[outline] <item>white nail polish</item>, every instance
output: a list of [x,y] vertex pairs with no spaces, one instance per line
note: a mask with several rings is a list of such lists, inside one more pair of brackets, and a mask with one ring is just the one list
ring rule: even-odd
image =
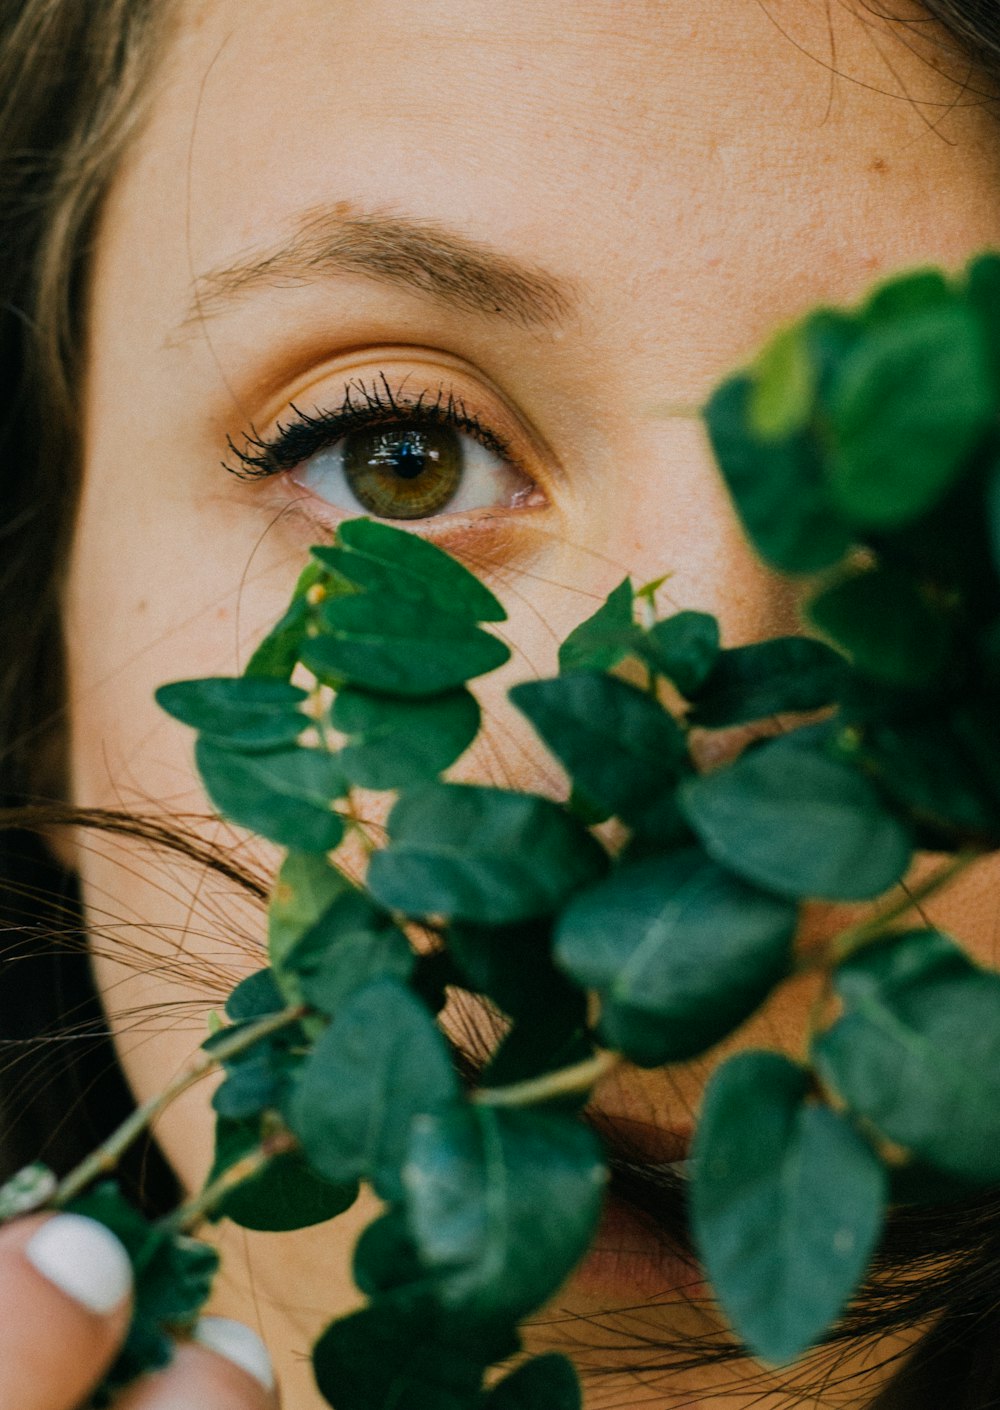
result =
[[105,1316],[119,1305],[132,1286],[132,1269],[125,1249],[111,1231],[98,1222],[76,1214],[58,1214],[43,1225],[24,1248],[25,1257],[40,1273],[71,1298],[94,1313]]
[[274,1388],[275,1380],[269,1356],[264,1344],[253,1330],[241,1322],[217,1316],[205,1316],[200,1319],[193,1330],[193,1340],[243,1368],[269,1391]]

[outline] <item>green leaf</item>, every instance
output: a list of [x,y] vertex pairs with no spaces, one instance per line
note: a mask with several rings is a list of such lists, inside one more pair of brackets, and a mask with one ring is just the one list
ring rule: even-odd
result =
[[368,890],[386,907],[415,915],[491,924],[506,924],[555,913],[575,890],[603,873],[608,862],[602,849],[581,824],[549,799],[473,785],[434,784],[400,797],[387,821],[390,846],[372,856],[367,877]]
[[885,807],[872,783],[850,765],[830,756],[809,739],[799,741],[794,733],[748,749],[734,764],[681,785],[681,807],[711,858],[745,879],[791,899],[862,900],[878,896],[902,878],[909,864],[913,845],[907,828]]
[[[258,1173],[243,1181],[229,1192],[211,1217],[215,1219],[226,1217],[243,1228],[273,1232],[305,1228],[333,1218],[352,1206],[358,1194],[358,1183],[334,1184],[312,1170],[300,1152],[291,1151],[275,1155]],[[261,1146],[262,1132],[260,1119],[236,1120],[219,1117],[216,1122],[214,1163],[206,1183],[210,1183]]]
[[417,1113],[436,1111],[459,1099],[459,1085],[444,1039],[424,1006],[403,986],[393,979],[379,979],[354,992],[316,1043],[301,1072],[286,1115],[312,1166],[332,1181],[345,1184],[357,1178],[370,1179],[381,1198],[397,1198],[401,1191],[399,1172],[409,1137],[410,1122]]
[[385,1213],[365,1227],[357,1239],[352,1260],[352,1270],[355,1284],[364,1295],[373,1299],[409,1286],[416,1302],[425,1290],[416,1286],[424,1282],[425,1275],[406,1222],[403,1206],[391,1206]]
[[954,304],[955,296],[948,280],[941,270],[936,268],[919,268],[891,278],[874,289],[862,306],[859,315],[865,330],[924,312],[931,312]]
[[286,847],[320,854],[337,847],[343,835],[343,821],[331,808],[334,800],[344,795],[345,784],[338,760],[317,749],[297,748],[248,755],[224,749],[200,737],[195,752],[196,765],[212,802],[224,817]]
[[749,413],[754,381],[743,375],[727,380],[713,392],[704,414],[712,448],[744,527],[761,557],[771,566],[789,573],[810,573],[833,565],[844,555],[853,537],[852,529],[833,503],[825,479],[823,458],[819,445],[808,431],[779,442],[761,439],[753,431]]
[[483,1410],[583,1410],[580,1382],[572,1362],[558,1353],[549,1353],[534,1358],[523,1364],[491,1389],[483,1398]]
[[667,677],[685,699],[696,697],[716,663],[720,651],[719,626],[716,618],[707,613],[685,610],[656,623],[644,634],[636,650],[652,669]]
[[783,440],[804,430],[811,419],[816,389],[816,368],[812,358],[805,323],[799,323],[779,331],[758,355],[752,370],[753,385],[748,408],[750,427],[761,441]]
[[640,629],[633,622],[633,591],[631,582],[627,577],[607,598],[599,608],[572,631],[559,648],[558,659],[560,672],[585,669],[608,671],[634,652],[641,637]]
[[320,609],[321,634],[310,638],[303,646],[301,660],[321,680],[338,688],[344,683],[374,692],[403,697],[431,697],[455,689],[468,680],[494,670],[509,659],[510,651],[501,641],[462,618],[421,601],[413,602],[366,593],[333,598]]
[[986,252],[969,262],[966,273],[966,296],[979,321],[986,347],[992,374],[994,388],[1000,390],[1000,256],[995,252]]
[[276,981],[287,1003],[302,1003],[303,995],[298,975],[286,964],[288,953],[314,925],[337,898],[352,891],[353,887],[346,877],[323,856],[313,853],[293,850],[288,853],[274,882],[268,906],[268,953]]
[[734,877],[693,848],[621,867],[606,880],[576,896],[559,920],[555,956],[579,984],[598,991],[602,1001],[601,1035],[605,1043],[644,1067],[686,1060],[712,1046],[754,1011],[789,969],[798,908]]
[[232,990],[226,1000],[224,1007],[227,1017],[234,1022],[250,1020],[281,1011],[285,1006],[286,1000],[278,986],[272,969],[266,968],[251,973]]
[[289,605],[282,617],[259,644],[245,668],[244,676],[250,678],[274,678],[287,681],[293,673],[312,613],[307,594],[315,584],[324,580],[324,573],[317,563],[309,562],[300,575]]
[[1000,976],[974,965],[950,938],[934,930],[912,931],[858,952],[835,972],[835,987],[844,1004],[844,1015],[816,1039],[813,1056],[819,1074],[855,1112],[868,1118],[878,1130],[928,1163],[955,1177],[991,1183],[1000,1179]]
[[562,674],[554,679],[524,682],[509,690],[509,699],[526,717],[587,799],[630,823],[638,822],[662,793],[671,792],[681,776],[690,769],[685,733],[654,698],[621,679],[592,671]]
[[512,1335],[485,1337],[474,1335],[471,1329],[438,1316],[432,1306],[399,1297],[385,1299],[331,1324],[316,1343],[312,1355],[315,1378],[321,1393],[339,1410],[477,1410],[485,1368],[518,1350]]
[[595,1136],[574,1118],[552,1113],[468,1105],[436,1114],[420,1116],[414,1122],[403,1173],[409,1226],[421,1261],[434,1282],[436,1298],[444,1309],[478,1326],[505,1325],[534,1311],[561,1285],[587,1249],[597,1223],[606,1177]]
[[812,622],[850,654],[855,669],[873,678],[899,686],[922,686],[942,674],[949,660],[952,632],[951,623],[939,601],[934,601],[911,576],[895,569],[878,567],[844,576],[809,602],[808,615]]
[[956,297],[948,303],[870,326],[842,364],[826,399],[832,439],[832,455],[829,470],[830,491],[842,515],[859,526],[885,528],[905,524],[930,508],[946,491],[985,432],[997,406],[981,329],[972,311]]
[[468,622],[498,622],[506,620],[506,612],[494,595],[465,567],[442,549],[413,533],[365,518],[342,522],[337,531],[338,547],[314,547],[311,551],[315,559],[338,572],[361,589],[393,597],[394,601],[429,604],[441,611],[464,618]]
[[167,1365],[173,1355],[173,1333],[195,1323],[208,1296],[219,1259],[217,1252],[206,1244],[149,1223],[127,1200],[112,1181],[104,1181],[70,1203],[66,1211],[95,1219],[111,1230],[125,1247],[134,1271],[134,1297],[132,1318],[124,1345],[93,1399],[96,1406],[108,1405],[116,1392],[141,1374]]
[[352,890],[339,895],[285,957],[285,967],[297,976],[303,997],[312,1006],[328,1016],[336,1014],[351,992],[376,978],[390,976],[405,982],[413,971],[415,956],[406,937],[389,915],[374,904],[366,894]]
[[777,1364],[796,1359],[830,1327],[860,1282],[881,1230],[886,1200],[886,1175],[874,1153],[846,1120],[825,1107],[807,1104],[808,1073],[777,1053],[747,1052],[730,1059],[712,1074],[692,1150],[691,1216],[696,1242],[714,1290],[734,1328],[758,1357]]
[[292,744],[311,722],[299,707],[309,698],[306,692],[281,680],[215,677],[176,682],[160,687],[155,694],[156,701],[167,713],[194,728],[222,747],[239,751],[268,750]]
[[356,786],[378,790],[410,787],[436,777],[455,762],[473,741],[480,727],[480,708],[474,696],[464,688],[427,699],[395,699],[345,687],[336,695],[331,714],[332,725],[351,738],[339,755],[347,779]]
[[689,717],[691,724],[708,728],[724,728],[780,714],[811,711],[834,703],[846,673],[844,658],[827,645],[810,637],[788,636],[725,650],[718,657],[714,667],[699,690],[696,703]]
[[478,926],[458,923],[450,928],[447,938],[448,949],[467,987],[490,998],[499,1008],[512,1017],[543,1013],[551,1018],[568,1003],[574,1005],[583,995],[554,965],[552,955],[552,927],[548,921],[523,923],[507,926]]

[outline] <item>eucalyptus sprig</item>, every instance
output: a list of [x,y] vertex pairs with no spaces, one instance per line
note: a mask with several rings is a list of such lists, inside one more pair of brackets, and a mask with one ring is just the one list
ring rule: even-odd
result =
[[[593,1241],[606,1181],[602,1150],[580,1114],[599,1079],[622,1061],[655,1069],[711,1050],[805,968],[817,972],[820,986],[798,1054],[747,1050],[719,1064],[706,1090],[690,1162],[690,1214],[700,1255],[723,1312],[754,1355],[778,1364],[800,1356],[832,1327],[866,1275],[890,1204],[1000,1182],[1000,979],[920,917],[919,905],[1000,841],[1000,256],[983,254],[956,278],[922,269],[883,283],[854,310],[819,309],[779,333],[751,366],[719,387],[704,410],[708,434],[737,511],[764,562],[803,581],[805,634],[725,648],[715,618],[694,610],[658,617],[654,585],[636,591],[626,579],[560,647],[558,676],[518,684],[508,694],[570,781],[565,800],[442,779],[478,736],[481,711],[468,683],[506,662],[502,604],[466,568],[426,541],[380,522],[352,520],[313,553],[286,612],[239,677],[180,681],[157,692],[163,709],[198,731],[194,757],[219,813],[287,850],[269,904],[268,965],[236,986],[194,1066],[63,1182],[34,1167],[0,1192],[2,1213],[67,1205],[105,1220],[122,1235],[136,1263],[137,1309],[128,1346],[100,1395],[167,1357],[205,1299],[215,1255],[189,1237],[205,1217],[268,1231],[310,1226],[342,1213],[366,1182],[384,1204],[355,1247],[354,1275],[368,1305],[328,1326],[312,1351],[317,1386],[336,1410],[573,1410],[581,1404],[576,1372],[562,1356],[536,1356],[498,1380],[487,1371],[520,1351],[519,1324],[557,1292]],[[204,1190],[166,1220],[145,1224],[106,1178],[128,1140],[208,1067],[219,1067],[215,1160]],[[460,1079],[437,1017],[452,989],[484,996],[506,1019],[504,1036],[474,1086]],[[806,902],[876,902],[867,918],[809,951],[795,943]],[[785,729],[706,773],[695,766],[700,735],[778,717]],[[358,790],[392,793],[383,846],[364,833]],[[345,835],[362,836],[369,856],[362,883],[337,864]],[[944,854],[915,889],[904,881],[917,849]],[[613,850],[594,827],[610,817],[619,822]]]

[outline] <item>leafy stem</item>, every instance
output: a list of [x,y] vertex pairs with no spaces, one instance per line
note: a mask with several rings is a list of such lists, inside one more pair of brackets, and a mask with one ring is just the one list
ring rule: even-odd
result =
[[587,1092],[623,1061],[621,1054],[608,1050],[602,1050],[589,1059],[538,1077],[497,1088],[481,1088],[472,1094],[471,1101],[479,1105],[498,1107],[514,1107],[538,1104],[560,1097]]
[[180,1206],[161,1222],[161,1226],[173,1233],[191,1234],[207,1215],[219,1205],[230,1191],[259,1173],[278,1155],[289,1153],[299,1148],[299,1143],[289,1130],[280,1130],[264,1140],[260,1146],[229,1167],[191,1199]]

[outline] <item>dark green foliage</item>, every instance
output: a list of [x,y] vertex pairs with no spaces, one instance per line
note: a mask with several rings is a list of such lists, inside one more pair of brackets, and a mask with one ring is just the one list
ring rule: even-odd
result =
[[333,1182],[344,1184],[358,1178],[369,1179],[383,1198],[399,1198],[400,1170],[408,1141],[410,1124],[415,1114],[436,1111],[456,1101],[459,1089],[444,1040],[423,1004],[396,980],[381,978],[354,992],[316,1043],[301,1072],[287,1110],[287,1118],[313,1167]]
[[601,1033],[604,1042],[643,1066],[686,1060],[710,1047],[750,1014],[788,971],[797,916],[795,905],[751,886],[715,864],[697,849],[685,849],[670,856],[626,865],[602,883],[578,895],[559,919],[556,957],[578,983],[597,991],[602,1001]]
[[835,703],[845,675],[843,658],[824,643],[805,637],[779,637],[762,642],[724,650],[697,692],[696,702],[689,717],[692,724],[709,728],[729,727],[781,714],[812,711]]
[[281,680],[247,677],[232,678],[206,678],[175,683],[159,688],[155,698],[162,709],[222,746],[247,752],[273,749],[294,743],[310,721],[299,708],[307,698],[306,692]]
[[802,743],[794,734],[749,749],[731,766],[682,784],[681,804],[710,857],[752,883],[792,899],[861,900],[878,896],[900,879],[909,863],[913,846],[909,831],[887,807],[863,774],[821,748],[821,740]]
[[401,796],[387,822],[389,846],[372,856],[367,881],[371,893],[384,905],[418,915],[487,924],[508,924],[554,913],[575,890],[601,874],[607,865],[604,852],[585,829],[556,804],[545,798],[471,785],[437,784]]
[[712,1284],[731,1322],[764,1360],[781,1363],[800,1356],[832,1323],[861,1279],[881,1228],[886,1197],[886,1175],[875,1154],[841,1115],[807,1101],[808,1073],[777,1053],[747,1052],[730,1059],[711,1077],[694,1145],[691,1208],[694,1231]]
[[528,1410],[544,1406],[546,1410],[582,1410],[581,1388],[573,1365],[567,1358],[555,1353],[549,1353],[526,1362],[487,1393],[483,1401],[484,1410]]
[[311,560],[301,572],[288,608],[281,618],[257,647],[245,669],[244,675],[248,678],[272,678],[287,681],[292,674],[299,657],[299,652],[305,639],[310,616],[307,594],[317,585],[326,581],[320,565]]
[[[304,1228],[334,1218],[352,1205],[358,1193],[358,1183],[334,1184],[314,1171],[298,1150],[273,1155],[262,1170],[242,1182],[227,1193],[212,1215],[215,1219],[225,1216],[243,1228],[273,1232]],[[210,1183],[261,1147],[265,1132],[258,1117],[240,1120],[221,1117],[216,1124],[214,1163],[206,1183]]]
[[719,626],[717,620],[708,613],[686,610],[656,622],[642,637],[636,650],[652,669],[670,680],[682,696],[691,699],[696,697],[716,663],[720,649]]
[[921,686],[939,677],[948,660],[952,635],[951,616],[939,598],[933,597],[908,575],[894,568],[875,568],[845,575],[812,600],[808,607],[811,621],[849,654],[856,669],[868,677],[897,686]]
[[316,922],[285,956],[285,967],[298,977],[299,988],[305,1001],[320,1012],[332,1016],[338,1012],[346,998],[356,989],[377,978],[391,976],[405,981],[414,969],[415,957],[405,936],[388,914],[377,906],[363,892],[351,890],[338,896]]
[[816,1067],[825,1082],[882,1133],[927,1163],[958,1178],[986,1183],[1000,1180],[1000,977],[973,964],[951,939],[933,930],[911,932],[862,951],[838,968],[835,983],[844,1004],[844,1016],[818,1038],[814,1048]]
[[113,1231],[125,1247],[133,1268],[134,1298],[132,1319],[124,1345],[94,1398],[94,1406],[108,1406],[114,1393],[141,1374],[167,1365],[172,1355],[172,1336],[193,1326],[208,1295],[219,1258],[215,1251],[204,1244],[149,1223],[128,1202],[114,1183],[106,1180],[72,1202],[68,1210],[97,1220]]
[[320,751],[301,747],[249,754],[222,748],[201,736],[196,747],[196,765],[211,799],[224,817],[277,843],[303,851],[326,852],[337,846],[343,835],[343,821],[333,809],[333,802],[344,795],[346,784],[338,760]]
[[626,578],[591,616],[575,628],[560,646],[558,659],[560,671],[587,670],[609,671],[636,650],[642,635],[633,618],[633,590],[630,580]]
[[331,724],[350,738],[339,756],[347,779],[355,786],[374,789],[408,788],[436,777],[456,761],[476,736],[480,723],[479,705],[471,693],[463,688],[424,700],[399,700],[345,687],[337,694],[331,714]]

